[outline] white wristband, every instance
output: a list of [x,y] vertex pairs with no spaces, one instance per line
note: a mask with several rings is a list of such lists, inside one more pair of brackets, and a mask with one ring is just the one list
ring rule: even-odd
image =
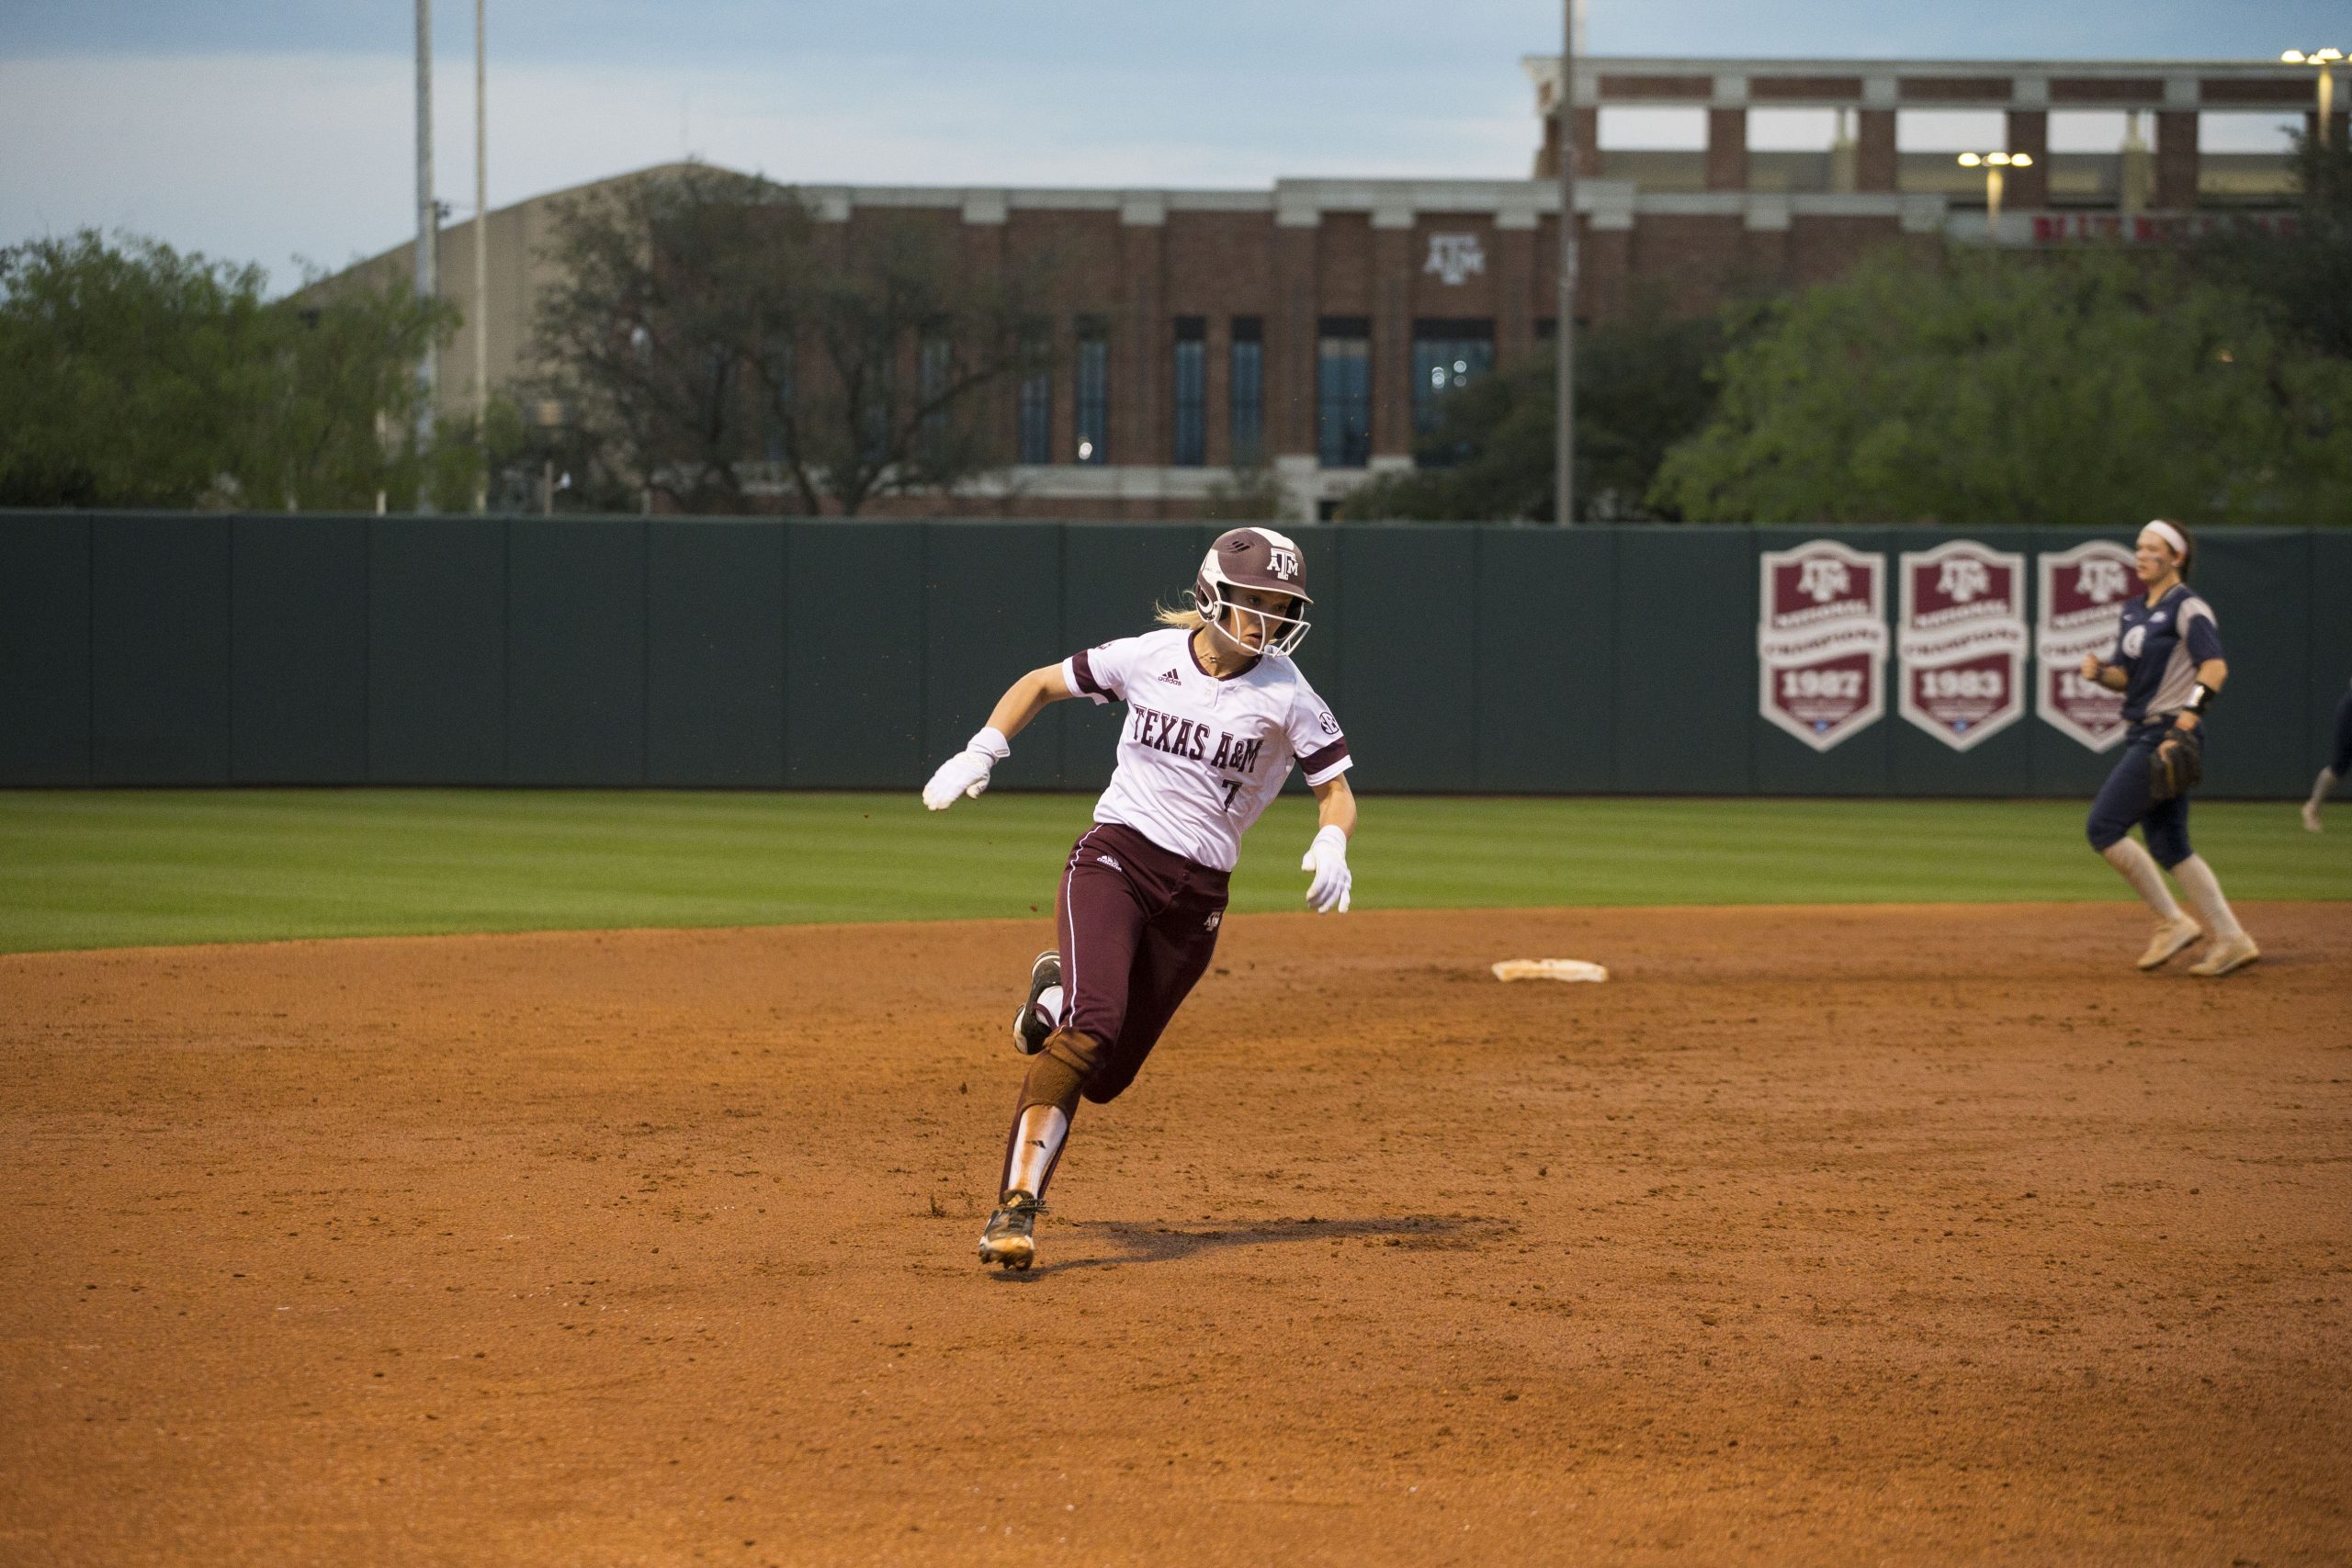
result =
[[1001,762],[1010,756],[1009,739],[999,730],[990,726],[980,728],[967,742],[966,750],[987,756],[993,762]]

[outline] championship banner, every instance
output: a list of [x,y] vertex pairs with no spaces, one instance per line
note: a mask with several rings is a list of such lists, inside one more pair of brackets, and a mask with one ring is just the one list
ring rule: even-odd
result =
[[2136,588],[2132,551],[2113,541],[2092,540],[2067,551],[2037,556],[2039,599],[2036,651],[2039,665],[2035,709],[2041,719],[2096,753],[2107,750],[2122,740],[2127,728],[2121,716],[2123,694],[2081,678],[2078,666],[2085,654],[2104,654],[2116,637],[2120,604]]
[[2024,664],[2029,645],[2024,607],[2025,565],[2023,554],[1993,550],[1973,541],[1958,540],[1924,552],[1902,553],[1898,650],[1902,670],[1901,713],[1905,718],[1956,750],[1965,751],[2024,716]]
[[1860,552],[1834,541],[1815,540],[1788,551],[1766,552],[1760,556],[1760,599],[1758,641],[1761,716],[1816,750],[1825,751],[1883,717],[1884,707],[1883,667],[1889,642],[1884,620],[1886,557]]

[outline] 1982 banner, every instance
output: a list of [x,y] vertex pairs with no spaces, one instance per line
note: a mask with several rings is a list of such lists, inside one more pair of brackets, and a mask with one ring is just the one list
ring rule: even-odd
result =
[[2039,599],[2036,653],[2039,663],[2036,710],[2041,719],[2096,753],[2110,749],[2123,739],[2122,694],[2081,678],[2078,666],[2085,654],[2103,654],[2115,638],[2120,604],[2134,589],[2132,551],[2115,541],[2093,540],[2064,551],[2037,556]]
[[1903,552],[1898,649],[1902,668],[1900,710],[1906,720],[1957,750],[1967,750],[2021,718],[2025,711],[2023,677],[2028,644],[2024,601],[2024,555],[1991,549],[1973,541],[1957,540],[1925,552]]
[[1787,551],[1762,553],[1759,569],[1759,710],[1763,716],[1819,752],[1826,750],[1881,718],[1884,711],[1883,667],[1889,642],[1884,618],[1886,557],[1818,539]]

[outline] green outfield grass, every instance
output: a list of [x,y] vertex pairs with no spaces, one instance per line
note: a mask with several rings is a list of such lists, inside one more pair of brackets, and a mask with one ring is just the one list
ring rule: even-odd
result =
[[[379,934],[1023,916],[1049,906],[1067,846],[1089,818],[1091,796],[996,795],[931,815],[909,793],[888,795],[335,790],[0,793],[0,952]],[[1355,863],[1358,908],[2122,899],[2126,888],[2084,845],[2079,802],[1374,798],[1365,801]],[[2289,805],[2225,803],[2196,807],[2195,838],[2236,899],[2352,897],[2352,802],[2328,835],[2304,834]],[[1250,911],[1298,908],[1306,879],[1295,868],[1313,828],[1310,802],[1285,796],[1250,837],[1233,903]]]

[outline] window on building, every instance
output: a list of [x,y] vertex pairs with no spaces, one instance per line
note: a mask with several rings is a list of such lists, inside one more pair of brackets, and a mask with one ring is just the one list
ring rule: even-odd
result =
[[1176,319],[1173,352],[1173,397],[1172,462],[1177,466],[1203,466],[1205,462],[1206,391],[1205,387],[1205,319],[1198,317],[1182,317]]
[[1022,337],[1023,367],[1017,389],[1017,460],[1023,465],[1044,465],[1052,462],[1051,435],[1052,400],[1051,343],[1049,329],[1040,322],[1024,327]]
[[880,465],[890,452],[897,412],[896,400],[898,382],[895,365],[885,359],[876,367],[875,374],[866,386],[858,412],[858,426],[862,434],[860,460],[868,465]]
[[1256,317],[1236,317],[1232,322],[1229,403],[1230,451],[1236,465],[1258,462],[1263,452],[1263,353],[1261,319]]
[[922,424],[927,434],[935,437],[944,434],[948,425],[948,410],[944,400],[953,378],[953,344],[943,329],[927,330],[921,338],[918,352],[919,393],[922,405]]
[[1318,342],[1317,412],[1319,461],[1326,468],[1363,468],[1369,459],[1372,385],[1368,321],[1361,318],[1327,318],[1321,322]]
[[1490,372],[1494,362],[1494,333],[1492,321],[1427,320],[1415,322],[1412,348],[1412,402],[1418,461],[1437,467],[1461,459],[1467,452],[1434,452],[1422,445],[1440,426],[1445,395]]
[[790,459],[793,445],[797,368],[797,347],[790,340],[774,342],[765,362],[771,400],[765,410],[763,456],[769,463],[783,463]]
[[1109,347],[1106,324],[1098,318],[1083,318],[1079,321],[1075,374],[1077,463],[1099,466],[1108,462],[1107,442],[1109,401]]

